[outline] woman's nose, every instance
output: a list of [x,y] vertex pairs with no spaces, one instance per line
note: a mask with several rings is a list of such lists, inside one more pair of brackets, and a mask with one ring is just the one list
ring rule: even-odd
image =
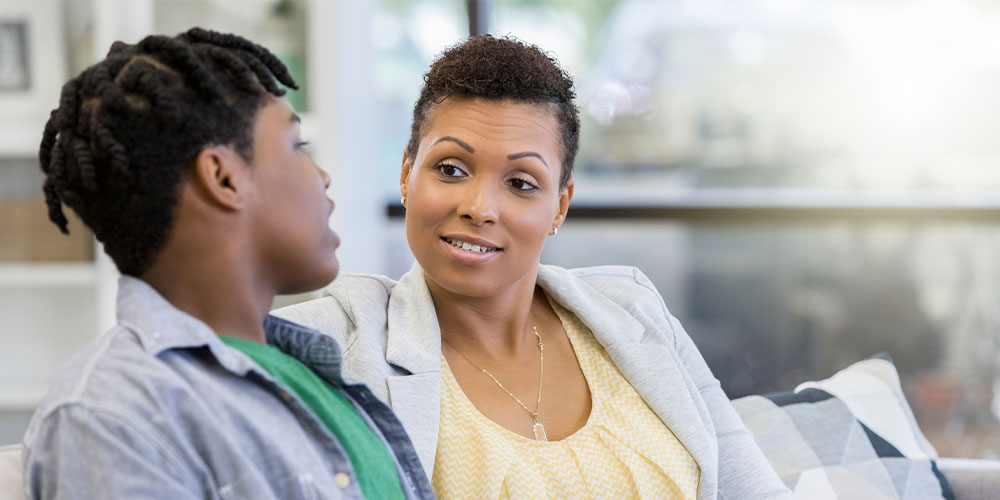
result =
[[460,217],[469,221],[476,226],[480,226],[484,224],[496,222],[497,216],[496,198],[487,186],[480,182],[476,182],[469,185],[467,190],[461,200],[458,209]]

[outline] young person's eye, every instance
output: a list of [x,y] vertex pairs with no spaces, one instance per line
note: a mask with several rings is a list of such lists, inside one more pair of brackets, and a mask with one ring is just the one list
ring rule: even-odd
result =
[[297,141],[295,144],[295,148],[298,150],[303,151],[307,151],[306,145],[307,146],[311,145],[309,141]]
[[540,189],[537,185],[525,179],[515,177],[509,180],[509,185],[517,191],[522,192],[529,192],[534,191]]
[[436,166],[436,168],[441,175],[445,177],[451,178],[455,178],[462,177],[466,175],[459,167],[451,164],[445,163],[441,163]]

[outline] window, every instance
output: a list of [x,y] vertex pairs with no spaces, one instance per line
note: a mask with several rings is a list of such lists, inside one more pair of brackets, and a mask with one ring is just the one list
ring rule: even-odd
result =
[[[799,381],[825,377],[852,362],[884,350],[894,357],[922,429],[943,456],[996,456],[1000,451],[1000,174],[1000,148],[991,131],[1000,128],[1000,65],[992,49],[999,41],[1000,9],[976,1],[887,3],[846,0],[836,2],[641,0],[578,2],[555,0],[490,1],[490,33],[515,36],[551,51],[576,78],[584,129],[576,170],[576,195],[565,227],[547,246],[542,261],[568,267],[605,264],[637,265],[648,274],[694,339],[730,397],[793,388]],[[402,274],[410,265],[399,210],[387,233],[390,274]],[[400,140],[391,144],[385,188],[397,200]],[[389,117],[406,127],[415,94],[403,101],[406,114]]]

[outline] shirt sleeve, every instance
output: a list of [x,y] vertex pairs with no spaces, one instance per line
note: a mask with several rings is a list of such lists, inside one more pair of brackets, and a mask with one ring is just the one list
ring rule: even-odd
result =
[[[674,336],[676,352],[685,369],[692,378],[712,420],[718,444],[719,476],[719,499],[792,499],[793,495],[779,478],[756,443],[753,436],[745,426],[691,338],[676,318],[668,312],[661,296],[660,301]],[[636,279],[649,289],[656,290],[650,280],[640,271],[636,269]]]
[[187,499],[206,498],[190,469],[182,466],[180,458],[163,439],[146,424],[131,419],[124,413],[112,408],[95,409],[76,404],[70,404],[55,409],[42,421],[26,448],[24,462],[25,490],[27,499],[79,499],[91,498],[114,499]]

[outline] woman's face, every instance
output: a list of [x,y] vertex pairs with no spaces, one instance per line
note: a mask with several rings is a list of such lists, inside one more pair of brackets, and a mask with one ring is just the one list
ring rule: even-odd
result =
[[541,251],[548,235],[562,223],[572,195],[572,181],[560,190],[562,147],[556,119],[552,111],[541,105],[477,99],[448,99],[433,108],[424,124],[415,159],[404,154],[400,190],[406,200],[406,233],[412,252],[430,280],[451,293],[477,297],[490,297],[528,278],[533,285]]

